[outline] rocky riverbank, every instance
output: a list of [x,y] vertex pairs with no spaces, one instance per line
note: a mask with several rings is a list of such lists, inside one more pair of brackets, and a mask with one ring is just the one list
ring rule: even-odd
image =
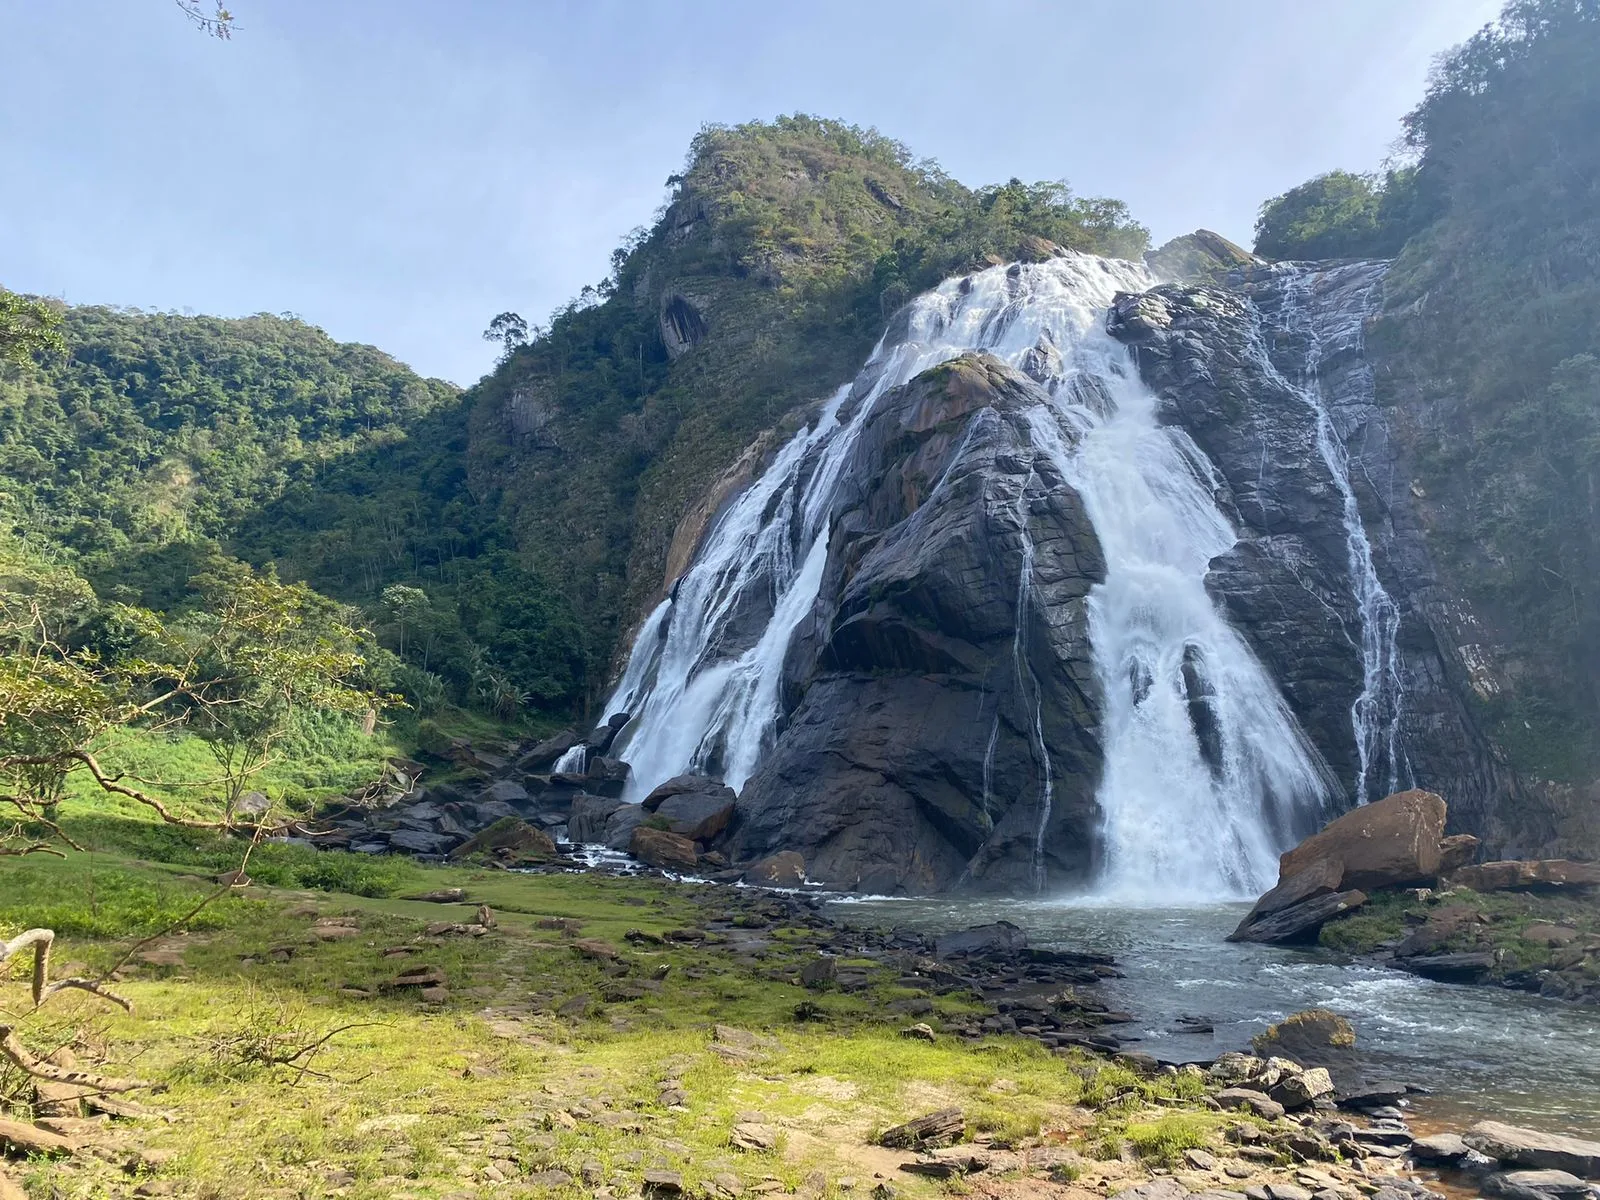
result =
[[1600,1004],[1600,864],[1565,860],[1516,860],[1473,863],[1478,841],[1467,835],[1445,836],[1446,803],[1436,794],[1410,790],[1345,814],[1281,857],[1279,883],[1259,899],[1231,939],[1289,945],[1317,943],[1433,979],[1510,987],[1564,1000]]

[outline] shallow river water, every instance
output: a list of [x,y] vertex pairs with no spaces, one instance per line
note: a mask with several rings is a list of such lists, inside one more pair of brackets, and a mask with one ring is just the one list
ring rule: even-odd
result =
[[[1224,942],[1249,906],[1234,904],[1168,909],[1100,906],[1082,902],[866,899],[833,904],[832,915],[849,923],[940,931],[1005,919],[1025,928],[1032,946],[1112,953],[1127,977],[1105,983],[1106,1001],[1136,1015],[1136,1023],[1117,1032],[1138,1031],[1138,1048],[1174,1060],[1205,1060],[1231,1049],[1247,1049],[1251,1035],[1291,1012],[1313,1006],[1329,1007],[1353,1021],[1368,1078],[1393,1078],[1427,1087],[1433,1094],[1416,1102],[1419,1117],[1444,1124],[1485,1117],[1576,1133],[1600,1135],[1600,1013],[1516,992],[1435,982],[1321,953]],[[1178,1016],[1205,1018],[1216,1027],[1212,1035],[1177,1032]]]

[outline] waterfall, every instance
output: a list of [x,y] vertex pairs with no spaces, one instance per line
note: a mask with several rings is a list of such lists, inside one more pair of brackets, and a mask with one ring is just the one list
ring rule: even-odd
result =
[[[1147,290],[1154,282],[1141,266],[1071,253],[1042,264],[994,268],[945,284],[912,302],[901,338],[880,343],[856,380],[837,392],[716,521],[672,594],[646,622],[609,710],[633,714],[614,751],[632,765],[631,799],[681,771],[702,771],[741,789],[778,735],[783,660],[797,628],[814,609],[822,579],[831,516],[842,495],[841,474],[866,417],[884,391],[966,351],[983,350],[1038,379],[1048,399],[1027,414],[1032,444],[1078,490],[1104,550],[1108,573],[1088,599],[1092,656],[1104,694],[1100,892],[1126,899],[1243,896],[1269,884],[1294,819],[1319,807],[1329,787],[1326,772],[1270,677],[1209,598],[1203,585],[1211,559],[1234,545],[1236,534],[1214,499],[1216,471],[1185,432],[1158,424],[1155,397],[1140,381],[1129,354],[1105,329],[1105,314],[1117,292]],[[1051,802],[1051,769],[1024,630],[1034,593],[1025,499],[1019,499],[1023,545],[1013,657],[1023,695],[1035,701],[1033,740],[1042,794],[1014,799],[1038,807],[1035,871],[1040,873]]]
[[563,774],[583,774],[587,768],[588,747],[580,743],[564,753],[556,760],[551,769],[552,773]]
[[[1323,367],[1330,354],[1355,350],[1359,364],[1357,401],[1375,410],[1374,381],[1362,355],[1365,322],[1374,311],[1387,265],[1380,263],[1362,263],[1328,272],[1291,264],[1277,268],[1283,283],[1275,330],[1304,341],[1304,368],[1299,383],[1291,383],[1272,362],[1264,331],[1267,319],[1256,307],[1255,355],[1268,376],[1302,400],[1314,413],[1316,446],[1340,496],[1351,591],[1357,605],[1363,686],[1351,709],[1351,724],[1359,760],[1353,795],[1358,806],[1369,802],[1380,757],[1386,765],[1383,795],[1399,790],[1401,755],[1399,745],[1402,692],[1397,638],[1400,622],[1399,609],[1377,576],[1371,547],[1351,481],[1349,453],[1324,393]],[[1334,295],[1324,299],[1320,294],[1328,282]]]

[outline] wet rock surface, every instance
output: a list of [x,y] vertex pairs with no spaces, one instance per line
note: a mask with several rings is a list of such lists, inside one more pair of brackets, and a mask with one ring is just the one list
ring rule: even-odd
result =
[[1218,469],[1218,496],[1241,534],[1237,546],[1213,562],[1208,585],[1278,680],[1299,720],[1332,769],[1348,805],[1362,768],[1351,722],[1351,708],[1363,689],[1359,612],[1352,589],[1349,543],[1335,480],[1318,446],[1316,414],[1296,389],[1314,373],[1335,434],[1349,461],[1348,475],[1378,578],[1396,605],[1394,676],[1403,695],[1393,748],[1382,738],[1370,748],[1369,779],[1377,795],[1411,779],[1451,798],[1452,832],[1476,833],[1492,847],[1513,844],[1531,831],[1507,827],[1507,798],[1521,793],[1472,720],[1467,702],[1469,670],[1457,651],[1451,598],[1440,593],[1409,482],[1414,475],[1374,396],[1372,367],[1362,342],[1363,314],[1376,311],[1385,263],[1357,263],[1329,268],[1307,281],[1292,271],[1247,268],[1230,276],[1226,288],[1174,283],[1119,300],[1110,318],[1111,332],[1132,347],[1142,376],[1161,398],[1164,420],[1182,426]]
[[[1030,888],[1041,878],[1081,878],[1088,870],[1100,758],[1084,599],[1105,571],[1100,549],[1078,495],[1032,444],[1023,411],[1044,399],[1030,380],[986,355],[968,355],[930,371],[881,400],[863,429],[846,474],[853,483],[836,516],[816,615],[791,648],[785,676],[799,699],[775,748],[740,795],[728,843],[735,858],[755,858],[787,847],[801,851],[813,880],[866,893],[928,893],[955,886],[1011,891]],[[1032,556],[1034,589],[1019,596],[1024,556]]]

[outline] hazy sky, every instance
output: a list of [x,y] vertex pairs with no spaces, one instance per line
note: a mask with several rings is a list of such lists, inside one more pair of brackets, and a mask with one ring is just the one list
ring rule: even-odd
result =
[[1159,240],[1205,226],[1247,244],[1258,203],[1321,170],[1376,168],[1393,146],[1400,117],[1420,94],[1431,58],[1493,18],[1499,0],[1143,0],[1139,3],[907,0],[540,2],[526,0],[232,0],[239,27],[231,43],[201,37],[169,0],[0,0],[0,285],[69,300],[235,314],[292,311],[342,339],[372,342],[426,373],[472,383],[493,358],[479,334],[493,314],[510,308],[535,321],[605,273],[610,251],[630,227],[649,222],[697,127],[803,110],[879,127],[969,184],[1065,177],[1079,192],[1122,197]]

